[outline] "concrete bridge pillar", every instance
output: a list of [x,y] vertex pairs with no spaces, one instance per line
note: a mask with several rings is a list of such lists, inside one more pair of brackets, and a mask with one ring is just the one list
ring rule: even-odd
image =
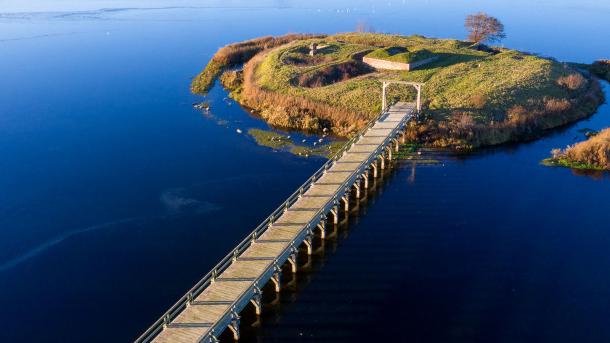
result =
[[381,170],[384,170],[385,168],[385,157],[383,153],[379,155],[380,159],[380,161],[381,167],[380,165]]
[[375,160],[371,165],[373,169],[373,177],[376,178],[378,177],[378,161],[376,158]]
[[363,176],[364,184],[364,188],[367,189],[368,189],[369,185],[369,173],[368,169],[362,174]]

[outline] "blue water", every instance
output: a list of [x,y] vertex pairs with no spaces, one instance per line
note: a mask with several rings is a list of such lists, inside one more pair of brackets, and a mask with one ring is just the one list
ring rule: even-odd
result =
[[[6,1],[0,4],[0,302],[0,342],[35,342],[129,341],[136,337],[323,163],[323,159],[306,159],[261,147],[235,130],[266,126],[233,103],[218,85],[209,96],[213,113],[205,115],[191,106],[203,98],[189,94],[188,85],[218,47],[228,43],[263,35],[291,32],[340,32],[352,30],[362,20],[382,32],[464,38],[463,17],[481,9],[501,18],[507,28],[506,46],[582,63],[610,56],[608,41],[610,3],[593,1],[361,1],[209,1],[90,1]],[[313,269],[303,271],[295,291],[288,289],[276,305],[267,305],[260,327],[245,333],[244,341],[360,341],[381,340],[431,342],[602,342],[610,340],[610,231],[610,175],[602,173],[581,175],[568,169],[544,168],[537,163],[553,149],[584,139],[578,129],[610,126],[610,108],[605,104],[594,117],[530,143],[482,151],[470,156],[443,156],[441,165],[416,166],[401,161],[379,186],[384,190],[372,194],[314,260]]]

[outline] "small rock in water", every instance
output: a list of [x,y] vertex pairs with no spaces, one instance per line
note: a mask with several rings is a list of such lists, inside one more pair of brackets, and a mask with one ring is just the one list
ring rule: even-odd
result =
[[315,142],[314,141],[313,146],[316,146],[317,144],[317,142]]
[[236,128],[236,132],[239,134],[243,133],[242,132],[242,130],[238,128],[237,130]]
[[287,139],[290,139],[291,137],[292,136],[287,136]]
[[204,110],[209,111],[210,107],[208,103],[207,102],[203,102],[201,103],[194,103],[193,106],[196,109]]
[[420,155],[421,155],[421,151],[418,151],[417,154]]
[[319,139],[318,142],[321,143],[323,142],[323,139]]
[[303,138],[302,143],[305,143],[306,141],[306,139],[304,139]]

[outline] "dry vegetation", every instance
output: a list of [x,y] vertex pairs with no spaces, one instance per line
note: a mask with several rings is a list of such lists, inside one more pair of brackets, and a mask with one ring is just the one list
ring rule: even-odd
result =
[[346,134],[360,127],[364,126],[365,122],[357,113],[324,103],[313,101],[304,97],[295,96],[271,91],[259,86],[256,79],[255,70],[261,60],[265,58],[265,53],[256,56],[244,66],[244,80],[241,98],[244,105],[256,109],[262,109],[260,113],[261,117],[274,126],[307,130],[319,130],[325,127],[333,127],[337,134]]
[[562,166],[580,169],[597,169],[610,170],[610,127],[593,136],[587,140],[568,147],[565,150],[555,149],[551,152],[553,156],[549,159],[545,160],[545,164],[558,166]]
[[[483,49],[468,42],[446,39],[431,39],[419,36],[404,36],[366,33],[351,33],[318,38],[287,39],[289,43],[260,52],[245,65],[243,72],[243,86],[239,87],[240,78],[233,75],[223,76],[223,83],[238,91],[233,94],[240,103],[257,111],[263,119],[276,126],[308,130],[331,129],[338,135],[350,135],[358,130],[379,113],[381,92],[379,78],[387,78],[423,82],[424,114],[419,122],[411,122],[408,134],[413,141],[430,146],[466,149],[535,138],[546,130],[570,123],[592,114],[603,100],[603,94],[597,81],[584,75],[574,67],[551,60],[507,49]],[[424,68],[408,72],[386,71],[361,71],[358,62],[363,55],[379,48],[399,46],[411,51],[426,49],[440,58]],[[400,86],[388,88],[390,101],[413,101],[414,91]],[[311,42],[326,46],[313,57],[307,55]]]
[[322,35],[300,34],[289,34],[277,37],[267,36],[228,45],[219,49],[214,55],[206,67],[193,81],[191,85],[192,92],[196,93],[205,94],[212,85],[214,81],[222,72],[225,68],[245,63],[258,53],[264,50],[269,49],[297,40],[313,38],[322,38]]

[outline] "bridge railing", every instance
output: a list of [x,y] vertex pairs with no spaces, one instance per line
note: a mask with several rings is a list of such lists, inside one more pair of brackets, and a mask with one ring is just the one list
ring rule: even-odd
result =
[[[275,210],[229,253],[168,310],[150,327],[139,337],[135,341],[135,343],[142,343],[151,342],[163,329],[167,325],[181,313],[185,309],[223,272],[244,252],[251,246],[253,242],[263,234],[275,221],[278,218],[306,192],[338,160],[374,125],[380,117],[387,113],[389,106],[384,109],[380,115],[370,120],[367,124],[358,134],[353,137],[325,163],[303,184],[293,193]],[[379,146],[384,148],[397,132],[392,132]],[[361,172],[362,166],[361,166],[353,172],[348,181],[355,175]],[[403,127],[407,119],[394,130],[397,131]],[[342,185],[336,193],[340,193],[344,189],[345,185]],[[368,158],[362,165],[366,165],[372,162]],[[230,310],[228,310],[224,317],[230,315]],[[377,150],[371,154],[378,154]],[[287,250],[285,250],[280,256],[284,254]],[[323,212],[323,208],[319,212]],[[315,215],[319,217],[319,213]]]

